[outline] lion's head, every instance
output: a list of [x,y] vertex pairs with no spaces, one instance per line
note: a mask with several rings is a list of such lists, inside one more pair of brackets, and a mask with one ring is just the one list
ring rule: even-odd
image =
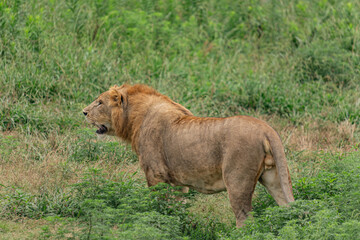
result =
[[96,132],[99,135],[110,135],[119,137],[124,140],[132,143],[133,148],[136,152],[136,142],[140,128],[144,118],[148,112],[160,110],[161,109],[168,114],[172,115],[172,118],[177,119],[184,115],[192,115],[192,113],[181,105],[174,102],[164,95],[159,93],[150,87],[141,84],[131,85],[124,84],[120,86],[113,86],[107,91],[101,94],[95,101],[82,110],[88,122],[99,128]]
[[117,116],[122,115],[123,106],[125,103],[125,91],[128,86],[127,85],[123,85],[119,87],[115,85],[107,91],[103,93],[94,101],[89,105],[83,109],[83,113],[85,116],[87,121],[91,124],[97,127],[96,133],[99,135],[112,135],[112,136],[116,135],[115,126],[113,117],[115,111]]

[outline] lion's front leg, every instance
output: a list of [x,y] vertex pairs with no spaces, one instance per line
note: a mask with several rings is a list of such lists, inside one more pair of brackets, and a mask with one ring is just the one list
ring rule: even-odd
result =
[[156,173],[153,169],[149,167],[145,167],[144,171],[148,185],[149,187],[157,185],[159,183],[166,182],[165,179],[163,179],[159,173]]
[[145,174],[147,182],[149,187],[157,185],[159,183],[169,183],[168,173],[167,173],[166,169],[162,164],[157,161],[152,159],[150,160],[147,159],[142,157],[139,157],[139,159],[141,167]]

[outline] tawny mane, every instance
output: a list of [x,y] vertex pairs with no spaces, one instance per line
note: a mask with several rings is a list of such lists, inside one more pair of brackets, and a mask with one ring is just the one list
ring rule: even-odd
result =
[[115,127],[116,135],[121,138],[131,143],[134,150],[137,151],[137,142],[139,135],[139,131],[144,120],[149,110],[154,106],[162,104],[171,110],[176,115],[176,119],[172,119],[175,121],[180,119],[185,116],[193,116],[193,114],[187,109],[181,105],[173,101],[168,97],[158,92],[152,88],[146,85],[138,84],[132,86],[125,84],[119,87],[116,85],[110,88],[110,97],[112,106],[116,106],[112,111],[112,121]]

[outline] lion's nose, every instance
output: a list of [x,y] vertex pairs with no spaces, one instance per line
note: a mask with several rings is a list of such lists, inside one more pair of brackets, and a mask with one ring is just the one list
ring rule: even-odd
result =
[[83,112],[83,113],[86,117],[88,113],[84,111]]

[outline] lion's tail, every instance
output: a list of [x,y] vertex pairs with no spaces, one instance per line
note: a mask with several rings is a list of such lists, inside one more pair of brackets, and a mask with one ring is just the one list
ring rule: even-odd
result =
[[267,139],[270,144],[270,152],[272,153],[280,180],[281,187],[285,196],[286,201],[289,203],[294,201],[291,179],[289,171],[287,166],[287,162],[285,154],[283,144],[282,146],[281,140],[279,136],[275,131],[273,134],[267,136]]

